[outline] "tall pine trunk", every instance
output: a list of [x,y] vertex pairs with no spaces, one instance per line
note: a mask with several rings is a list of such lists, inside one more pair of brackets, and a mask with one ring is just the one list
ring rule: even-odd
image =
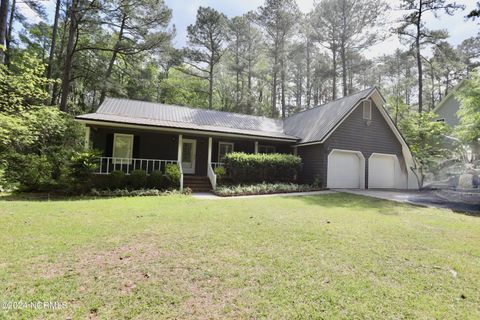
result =
[[345,29],[347,28],[346,13],[346,1],[342,0],[342,29],[340,45],[340,53],[342,69],[342,84],[343,96],[347,96],[348,94],[347,73],[346,57],[345,36]]
[[285,118],[286,116],[286,102],[285,85],[286,77],[285,68],[285,64],[283,56],[281,59],[281,75],[280,73],[281,81],[281,104],[282,114],[282,118]]
[[336,49],[332,49],[333,62],[332,66],[333,70],[332,77],[332,100],[335,100],[337,97],[337,66],[336,53]]
[[70,9],[70,22],[68,38],[67,46],[66,50],[64,68],[62,78],[60,108],[61,111],[67,111],[67,105],[68,99],[70,92],[70,85],[73,62],[75,47],[75,42],[78,28],[77,13],[79,2],[79,0],[73,0]]
[[[60,55],[58,56],[62,56],[64,52],[66,39],[67,31],[67,27],[68,17],[66,17],[64,22],[63,25],[63,30],[59,49]],[[50,105],[54,105],[58,102],[59,86],[58,82],[54,82],[51,95],[51,101]],[[67,12],[69,12],[69,7],[67,7]],[[57,66],[59,66],[60,62],[59,63],[58,61]]]
[[272,98],[271,111],[272,115],[270,116],[275,117],[277,112],[276,104],[277,106],[277,73],[278,53],[278,49],[275,54],[273,67],[272,78],[272,89],[271,96],[272,94],[271,100]]
[[214,65],[213,64],[213,53],[209,64],[209,88],[208,105],[209,109],[212,109],[213,105],[213,83],[214,79],[213,78],[214,73],[213,72]]
[[[9,0],[1,0],[0,5],[0,45],[6,46],[7,25],[9,6]],[[5,61],[5,52],[2,50],[0,50],[0,63],[4,63]]]
[[310,40],[311,39],[307,38],[306,47],[306,103],[307,109],[309,109],[311,105],[311,54],[310,50],[311,50],[310,46],[311,46]]
[[11,46],[13,29],[13,25],[15,12],[16,0],[12,0],[12,4],[11,6],[8,24],[8,29],[6,39],[6,47],[5,64],[8,66],[10,64],[11,56]]
[[417,62],[418,76],[418,112],[422,114],[423,108],[423,74],[421,56],[420,47],[421,23],[421,13],[419,13],[419,14],[416,27],[417,27],[417,32],[415,42],[416,58]]
[[58,30],[58,25],[60,12],[61,0],[57,0],[56,2],[55,13],[54,22],[52,30],[52,37],[49,56],[47,71],[47,78],[50,79],[52,78],[53,68],[53,61],[56,47],[56,43]]
[[113,51],[111,59],[110,59],[108,67],[104,77],[104,82],[102,86],[99,103],[101,104],[105,100],[108,83],[110,79],[116,59],[117,56],[120,48],[121,42],[123,41],[123,37],[126,20],[127,17],[125,13],[124,13],[122,17],[121,25],[120,28],[118,38]]

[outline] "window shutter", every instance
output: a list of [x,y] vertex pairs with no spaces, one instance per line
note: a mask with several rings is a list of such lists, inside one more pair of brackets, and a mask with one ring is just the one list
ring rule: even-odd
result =
[[134,137],[133,144],[133,153],[132,157],[135,158],[140,158],[140,136],[135,135]]
[[113,145],[114,137],[113,133],[108,133],[106,136],[105,152],[105,156],[108,157],[112,157],[113,151]]

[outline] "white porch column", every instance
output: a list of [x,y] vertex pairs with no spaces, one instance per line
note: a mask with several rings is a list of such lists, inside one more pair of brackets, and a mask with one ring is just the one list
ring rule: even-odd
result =
[[178,164],[180,171],[180,192],[184,191],[183,190],[183,171],[182,167],[183,151],[183,136],[180,134],[178,138],[178,153],[177,158]]
[[294,147],[293,148],[293,153],[296,157],[298,154],[297,146],[296,146]]
[[[208,148],[207,165],[210,166],[211,166],[212,148],[212,137],[209,137],[208,140]],[[208,170],[208,167],[207,168]]]
[[90,143],[90,138],[91,128],[89,126],[85,126],[85,132],[84,145],[84,149],[87,150],[89,149]]
[[181,165],[183,154],[182,156],[183,146],[183,136],[180,134],[178,138],[178,151],[177,160],[179,164],[180,165]]
[[259,145],[258,141],[255,141],[255,145],[254,152],[256,155],[258,152],[258,147]]

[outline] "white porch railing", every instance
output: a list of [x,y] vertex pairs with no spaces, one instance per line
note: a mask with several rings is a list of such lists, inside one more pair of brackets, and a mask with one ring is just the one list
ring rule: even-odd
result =
[[211,162],[211,167],[214,169],[218,167],[224,167],[224,163],[220,162]]
[[212,167],[213,164],[207,167],[207,175],[209,179],[212,186],[212,189],[215,190],[216,188],[217,177]]
[[[136,158],[125,158],[103,157],[99,157],[99,161],[97,169],[95,172],[97,174],[109,174],[115,170],[119,170],[123,171],[127,174],[134,170],[144,170],[149,174],[154,171],[158,170],[165,173],[165,168],[167,164],[176,164],[179,162],[176,160],[146,159]],[[181,176],[183,173],[180,166]],[[183,178],[181,182],[182,184]]]

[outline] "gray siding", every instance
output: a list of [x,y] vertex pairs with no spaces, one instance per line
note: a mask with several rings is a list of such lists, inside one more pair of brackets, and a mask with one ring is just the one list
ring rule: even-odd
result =
[[363,111],[361,106],[357,107],[331,135],[323,144],[318,144],[301,147],[299,145],[297,154],[302,157],[303,163],[303,171],[301,175],[302,182],[311,183],[317,176],[321,177],[322,186],[326,188],[327,182],[327,166],[328,154],[334,149],[341,149],[361,151],[365,159],[365,164],[366,168],[365,177],[366,187],[368,187],[368,159],[372,153],[377,153],[396,154],[402,166],[402,170],[406,171],[402,153],[402,148],[400,143],[390,128],[378,109],[374,106],[372,100],[372,119],[369,125],[363,118]]
[[456,113],[459,109],[460,108],[460,104],[458,100],[456,99],[454,95],[449,95],[439,108],[434,111],[438,115],[437,119],[444,119],[446,124],[450,126],[454,127],[459,124],[459,119]]
[[332,149],[343,149],[361,151],[365,159],[366,172],[365,173],[365,183],[368,188],[368,159],[372,153],[377,153],[396,154],[402,166],[402,170],[406,171],[402,153],[402,146],[380,112],[374,105],[372,100],[372,119],[369,125],[363,118],[363,110],[361,105],[355,109],[324,143],[324,156],[322,176],[326,187],[327,171],[327,158]]
[[319,144],[314,144],[316,145],[311,145],[297,148],[297,155],[302,158],[302,170],[299,176],[299,180],[304,183],[313,183],[316,178],[321,179],[321,181],[323,186],[323,168],[324,156],[323,145]]

